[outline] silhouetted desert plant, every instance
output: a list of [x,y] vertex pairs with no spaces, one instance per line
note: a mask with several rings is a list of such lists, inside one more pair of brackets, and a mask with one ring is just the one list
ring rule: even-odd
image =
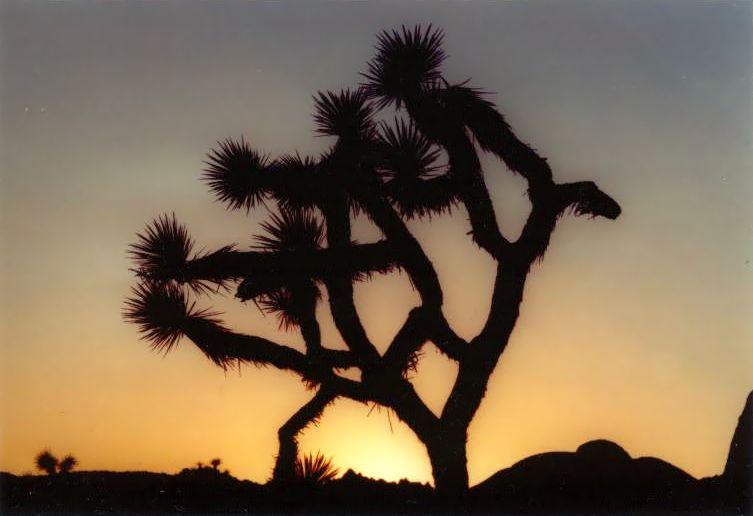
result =
[[297,481],[305,485],[320,486],[327,484],[336,478],[339,473],[339,469],[335,467],[331,459],[326,457],[318,451],[315,455],[309,453],[298,457],[295,463],[295,476]]
[[52,475],[56,474],[59,462],[58,458],[53,455],[49,450],[44,450],[38,454],[35,458],[35,464],[38,470],[45,472],[48,475]]
[[[271,366],[296,373],[316,394],[281,427],[274,479],[294,478],[299,433],[320,416],[328,404],[341,397],[388,407],[406,424],[426,447],[437,491],[448,500],[462,501],[468,490],[466,447],[469,426],[485,394],[489,379],[515,328],[529,271],[544,255],[559,219],[567,213],[616,219],[622,208],[592,182],[555,183],[548,161],[520,139],[484,92],[463,82],[450,84],[439,69],[446,58],[439,29],[404,28],[379,34],[374,58],[368,63],[363,82],[357,89],[318,93],[314,99],[316,133],[335,139],[331,147],[319,157],[285,155],[275,158],[253,148],[245,138],[222,140],[208,155],[203,179],[217,198],[231,209],[247,210],[273,205],[278,209],[262,227],[264,233],[248,251],[230,245],[211,252],[196,252],[193,240],[174,215],[164,215],[151,222],[130,249],[139,283],[126,301],[125,318],[136,325],[156,350],[167,352],[185,335],[213,362],[224,369],[248,364]],[[444,294],[433,264],[405,223],[443,213],[460,207],[468,213],[471,239],[497,263],[491,304],[482,330],[469,341],[456,334],[443,315]],[[354,301],[354,284],[376,275],[400,270],[406,273],[421,299],[382,354],[366,333]],[[237,333],[223,324],[215,311],[197,308],[195,298],[234,287],[236,297],[278,317],[281,330],[299,329],[305,343],[305,353],[261,337]],[[480,151],[489,153],[525,179],[532,209],[518,239],[508,239],[499,227],[479,156]],[[459,367],[447,402],[438,416],[417,395],[408,374],[420,360],[422,346],[430,342]],[[316,313],[325,287],[333,320],[348,349],[338,351],[324,346]],[[364,213],[384,235],[374,243],[354,243],[350,227],[353,213]],[[382,108],[397,108],[398,116],[393,122],[377,121]],[[336,372],[348,368],[360,369],[360,380],[347,379]]]
[[59,469],[60,473],[68,473],[72,471],[78,464],[78,460],[72,455],[68,454],[60,461],[59,465]]

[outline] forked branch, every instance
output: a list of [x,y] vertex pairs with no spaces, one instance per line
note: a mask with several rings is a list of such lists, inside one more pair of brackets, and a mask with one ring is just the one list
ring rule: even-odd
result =
[[295,464],[298,454],[298,435],[309,425],[316,422],[327,406],[335,400],[337,396],[328,388],[322,386],[311,400],[305,404],[281,426],[278,432],[279,447],[273,472],[273,481],[279,483],[289,482],[295,478]]

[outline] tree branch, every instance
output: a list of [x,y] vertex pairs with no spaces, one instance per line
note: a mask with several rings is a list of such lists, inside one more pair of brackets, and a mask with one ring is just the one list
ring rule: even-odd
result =
[[496,259],[501,259],[509,246],[509,242],[503,235],[498,225],[494,208],[481,171],[481,166],[475,149],[465,134],[459,134],[456,142],[447,142],[445,146],[450,160],[451,172],[457,179],[459,194],[468,213],[472,230],[471,235],[475,243]]
[[455,181],[459,196],[468,212],[472,228],[472,235],[474,242],[498,260],[510,244],[500,231],[492,203],[481,174],[481,166],[475,149],[465,132],[465,121],[459,117],[443,98],[444,89],[440,88],[430,94],[406,99],[406,106],[411,117],[424,135],[431,141],[443,147],[448,154],[450,169],[448,173]]
[[498,264],[490,311],[483,329],[472,342],[465,360],[460,363],[458,375],[442,415],[442,420],[461,428],[469,424],[485,393],[489,378],[506,347],[518,317],[523,296],[526,277],[534,260],[542,256],[547,248],[558,218],[570,205],[577,214],[587,214],[614,219],[620,215],[620,207],[613,199],[601,191],[591,181],[531,189],[533,207],[519,239],[514,244],[505,261]]
[[434,314],[428,329],[428,337],[437,347],[437,348],[449,358],[457,361],[461,361],[467,352],[468,342],[463,339],[454,332],[441,311]]
[[261,337],[245,335],[233,332],[219,324],[197,317],[187,317],[183,323],[181,330],[205,355],[218,365],[225,367],[231,366],[234,361],[250,363],[261,365],[271,365],[281,369],[294,371],[304,377],[311,378],[321,376],[321,371],[314,371],[306,356],[298,351],[286,346],[280,345]]
[[530,146],[519,139],[493,103],[484,98],[484,91],[462,85],[447,86],[441,92],[441,97],[447,108],[469,128],[482,150],[495,153],[506,165],[509,169],[522,175],[534,187],[551,183],[552,173],[546,159],[542,157]]
[[589,215],[593,217],[600,216],[613,220],[617,218],[621,213],[621,208],[615,200],[599,189],[597,185],[591,181],[582,181],[584,182],[567,183],[556,185],[560,214],[570,206],[576,215]]
[[413,366],[412,356],[424,345],[427,340],[431,340],[443,354],[452,360],[461,361],[467,351],[468,343],[461,338],[452,330],[441,312],[422,306],[411,310],[406,320],[392,341],[385,354],[384,359],[388,369],[402,371]]
[[328,367],[336,369],[345,369],[353,367],[362,367],[362,359],[352,351],[342,350],[337,350],[321,347],[312,356],[317,359],[321,360]]
[[416,434],[424,443],[432,436],[437,427],[439,420],[423,402],[416,392],[413,386],[406,380],[399,378],[388,387],[390,388],[388,401],[381,403],[394,409],[399,418],[405,422]]
[[415,361],[411,358],[421,347],[427,341],[427,324],[426,309],[420,307],[416,307],[410,311],[408,316],[398,332],[394,337],[383,357],[387,369],[403,373],[406,368],[410,368],[415,366]]
[[532,208],[521,233],[517,241],[513,244],[514,260],[520,263],[525,263],[529,266],[534,260],[542,258],[549,244],[551,236],[555,228],[560,211],[552,189],[548,189],[531,195]]
[[295,478],[295,462],[298,455],[298,444],[297,437],[307,426],[319,418],[327,405],[334,401],[337,396],[329,389],[323,386],[319,389],[314,397],[302,407],[282,425],[278,431],[279,448],[273,472],[273,482],[288,482]]
[[362,386],[357,382],[340,377],[332,372],[333,368],[356,367],[360,365],[355,355],[349,352],[322,348],[318,354],[308,356],[292,348],[278,344],[263,338],[233,332],[214,322],[201,317],[185,317],[180,330],[214,363],[224,368],[232,366],[234,362],[252,363],[258,365],[271,365],[280,369],[293,371],[308,381],[316,383],[326,383],[337,392],[359,401],[368,399]]
[[595,183],[588,181],[574,183],[556,184],[550,187],[540,188],[531,191],[532,209],[519,238],[514,245],[515,251],[519,259],[531,261],[542,257],[547,248],[559,217],[570,207],[576,215],[600,216],[613,220],[621,214],[621,208],[617,202],[598,188]]
[[507,344],[518,317],[528,266],[508,261],[498,262],[490,312],[484,327],[477,337],[472,340],[464,359],[460,363],[457,377],[442,413],[441,419],[448,425],[460,430],[468,427],[484,396],[490,376]]
[[443,294],[438,277],[432,263],[394,208],[384,199],[366,189],[358,192],[358,199],[379,228],[396,248],[401,267],[408,273],[414,285],[421,296],[424,306],[434,309],[440,309],[443,303]]
[[388,272],[398,266],[397,251],[394,245],[386,241],[355,245],[351,243],[334,249],[323,249],[312,251],[279,252],[275,253],[252,251],[237,251],[225,249],[187,261],[180,271],[173,273],[174,277],[152,278],[163,280],[171,279],[182,283],[201,280],[217,282],[244,277],[263,277],[272,283],[277,278],[284,278],[294,274],[314,279],[339,276],[349,278],[355,275]]
[[360,367],[363,360],[351,351],[329,349],[322,346],[320,326],[316,318],[316,301],[313,299],[311,305],[307,308],[307,312],[302,318],[300,322],[300,330],[306,346],[307,356],[312,360],[322,364],[323,366],[334,369],[343,369],[353,367]]
[[[363,373],[368,373],[379,360],[379,354],[369,339],[358,315],[353,299],[353,276],[333,273],[324,275],[325,284],[327,288],[331,312],[336,326],[348,347],[362,359]],[[332,193],[328,203],[323,203],[320,207],[325,219],[329,250],[334,253],[341,252],[354,247],[351,241],[350,218],[349,208],[343,195]],[[389,255],[390,268],[395,267],[398,254],[397,250],[393,244],[382,241],[385,248],[381,251],[383,255]],[[364,256],[363,261],[374,258]]]

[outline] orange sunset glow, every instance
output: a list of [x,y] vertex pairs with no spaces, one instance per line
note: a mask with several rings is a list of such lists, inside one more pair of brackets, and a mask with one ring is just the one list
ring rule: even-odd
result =
[[[153,218],[173,212],[202,250],[233,244],[247,250],[269,214],[268,209],[227,210],[200,179],[207,153],[222,139],[244,137],[263,153],[319,155],[335,141],[315,134],[313,93],[357,86],[374,52],[377,33],[387,28],[430,23],[444,31],[445,77],[484,89],[519,137],[547,159],[557,182],[592,180],[623,207],[618,218],[561,216],[543,260],[535,262],[527,279],[519,319],[469,429],[467,452],[471,486],[530,455],[553,450],[573,451],[586,440],[610,439],[634,456],[659,456],[698,478],[721,473],[744,399],[753,386],[753,185],[752,8],[751,3],[595,2],[360,2],[27,2],[11,0],[1,6],[0,289],[0,471],[31,473],[40,449],[75,454],[84,470],[175,472],[217,456],[235,477],[262,483],[270,479],[277,451],[277,429],[314,394],[293,374],[268,367],[217,368],[185,337],[168,354],[157,354],[123,318],[124,300],[136,283],[127,249]],[[298,439],[302,452],[323,452],[344,473],[348,468],[373,478],[434,482],[426,448],[392,410],[340,398]],[[406,223],[437,270],[444,294],[444,315],[459,336],[470,341],[483,327],[491,302],[497,263],[471,240],[469,213],[461,203],[450,212]],[[355,304],[368,336],[382,354],[420,298],[406,273],[395,271],[355,283]],[[503,235],[517,239],[530,210],[526,181],[489,153],[481,153],[484,176]],[[232,292],[196,297],[197,306],[216,309],[229,328],[304,350],[299,330],[281,331],[276,317],[235,299]],[[459,368],[432,344],[426,344],[410,377],[419,396],[436,415],[440,414]],[[326,290],[316,312],[325,347],[346,350],[329,309]],[[383,234],[366,216],[353,215],[353,241],[376,242]]]

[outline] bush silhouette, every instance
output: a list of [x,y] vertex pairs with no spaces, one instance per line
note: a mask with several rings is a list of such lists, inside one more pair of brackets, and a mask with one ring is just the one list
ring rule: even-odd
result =
[[73,456],[69,454],[62,459],[59,464],[59,469],[60,473],[68,473],[74,469],[78,464],[78,460]]
[[[617,219],[621,207],[592,182],[555,183],[548,161],[518,137],[496,107],[480,89],[448,82],[439,70],[445,58],[441,31],[431,28],[404,28],[379,34],[374,58],[368,63],[363,84],[353,90],[317,93],[314,100],[316,132],[333,139],[332,147],[318,158],[291,154],[273,158],[253,148],[245,138],[222,140],[208,155],[203,179],[217,198],[231,209],[249,210],[270,205],[276,206],[250,251],[228,246],[210,252],[196,253],[194,242],[174,215],[164,215],[151,222],[130,249],[139,282],[126,302],[124,318],[136,324],[155,350],[167,352],[185,335],[215,364],[225,369],[253,363],[295,372],[316,394],[281,427],[274,478],[279,481],[296,477],[297,435],[320,416],[327,405],[340,397],[389,407],[415,434],[428,451],[437,493],[460,504],[468,491],[466,445],[468,428],[486,392],[487,384],[515,326],[531,266],[543,258],[558,220],[567,213]],[[498,263],[490,308],[481,332],[468,341],[456,334],[443,315],[444,294],[433,265],[405,223],[462,208],[468,213],[472,241]],[[422,301],[411,310],[384,354],[380,354],[366,333],[353,300],[354,283],[400,270],[406,273]],[[304,353],[267,339],[232,331],[211,309],[198,307],[195,297],[235,287],[235,296],[277,316],[282,330],[299,330],[307,347]],[[489,153],[526,180],[532,208],[519,238],[510,241],[499,228],[479,157],[481,151]],[[428,341],[458,365],[458,374],[442,412],[437,417],[418,396],[408,377]],[[332,317],[348,349],[332,350],[323,343],[316,315],[322,288],[326,288]],[[384,235],[375,243],[355,243],[351,235],[352,214],[364,213]],[[346,379],[336,372],[346,368],[359,368],[361,380]],[[383,121],[386,108],[396,108],[398,115],[393,121]]]
[[37,455],[35,459],[35,465],[39,470],[44,472],[49,475],[53,475],[57,473],[57,469],[59,461],[49,450],[44,450]]

